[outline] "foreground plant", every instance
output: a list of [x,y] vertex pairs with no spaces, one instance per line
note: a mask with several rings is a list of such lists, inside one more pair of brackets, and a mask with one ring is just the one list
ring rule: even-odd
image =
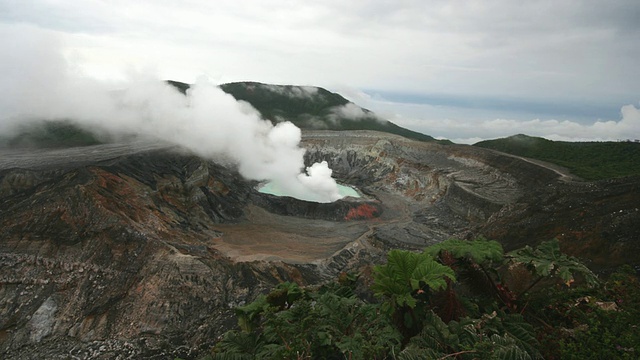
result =
[[[473,241],[449,240],[419,252],[393,250],[388,253],[386,264],[373,267],[371,289],[381,302],[368,303],[354,295],[359,277],[342,273],[337,282],[317,288],[301,288],[292,283],[284,283],[247,305],[237,309],[240,331],[228,332],[214,350],[212,357],[216,359],[391,359],[398,360],[421,359],[594,359],[607,358],[636,359],[640,353],[640,333],[635,324],[640,317],[640,285],[633,269],[613,275],[604,284],[577,259],[561,253],[558,240],[541,243],[537,248],[527,247],[505,254],[498,242],[482,239]],[[505,276],[514,271],[514,266],[529,273],[527,277],[511,277],[509,281],[521,281],[518,287],[525,290],[515,294],[508,289]]]
[[[242,308],[239,313],[239,323],[244,331],[236,331],[228,332],[214,350],[213,359],[314,359],[319,358],[374,359],[386,359],[391,351],[400,347],[400,334],[385,316],[381,316],[379,305],[366,303],[352,295],[351,291],[340,286],[329,286],[313,291],[299,292],[291,283],[286,286],[278,288],[269,294]],[[286,295],[301,293],[301,296],[295,296],[291,302],[284,305],[268,299],[282,299],[287,288]]]
[[538,247],[534,248],[527,246],[521,249],[511,252],[508,256],[513,263],[525,265],[524,266],[537,277],[520,295],[522,295],[531,289],[541,281],[546,278],[555,277],[559,278],[569,287],[574,281],[576,276],[581,276],[588,286],[593,286],[598,285],[599,281],[596,275],[576,258],[562,253],[557,238],[541,243]]
[[387,254],[387,264],[374,267],[374,282],[372,289],[377,296],[385,299],[384,308],[390,313],[406,340],[418,333],[422,327],[421,323],[429,304],[429,296],[435,291],[446,288],[449,281],[455,281],[455,275],[452,269],[435,261],[432,256],[426,253],[415,253],[407,251],[393,250]]

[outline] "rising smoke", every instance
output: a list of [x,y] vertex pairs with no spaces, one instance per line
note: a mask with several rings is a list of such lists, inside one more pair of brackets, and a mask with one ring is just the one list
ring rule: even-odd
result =
[[241,175],[248,179],[272,182],[287,195],[317,202],[331,202],[340,198],[337,185],[326,162],[316,163],[303,172],[305,150],[300,148],[301,132],[295,125],[285,122],[274,125],[263,119],[257,111],[247,103],[238,101],[207,80],[201,79],[189,89],[186,96],[156,77],[137,74],[115,91],[113,84],[83,76],[62,57],[54,38],[35,32],[22,32],[19,42],[3,36],[3,49],[13,49],[10,55],[0,57],[0,75],[4,79],[0,84],[0,133],[6,133],[35,121],[62,119],[69,120],[85,129],[114,136],[133,135],[161,140],[179,145],[203,157],[214,159],[226,158],[236,164]]

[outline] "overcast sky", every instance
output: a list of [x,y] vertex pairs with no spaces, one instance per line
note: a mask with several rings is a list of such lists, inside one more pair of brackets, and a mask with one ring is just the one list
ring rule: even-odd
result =
[[[218,83],[245,80],[279,84],[317,85],[333,90],[403,126],[434,136],[465,142],[523,133],[557,139],[640,139],[640,0],[567,1],[484,1],[286,0],[266,1],[232,0],[228,1],[190,0],[0,0],[0,44],[7,53],[20,46],[22,39],[36,39],[63,52],[69,66],[89,76],[109,80],[125,78],[131,70],[155,72],[159,78],[193,82],[203,74]],[[33,62],[46,62],[48,57],[34,54]],[[7,81],[11,74],[0,74]]]

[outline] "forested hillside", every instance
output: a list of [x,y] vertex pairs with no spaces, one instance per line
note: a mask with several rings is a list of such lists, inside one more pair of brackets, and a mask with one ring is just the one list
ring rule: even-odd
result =
[[520,134],[506,138],[478,142],[474,146],[482,147],[520,156],[551,162],[567,168],[576,175],[586,180],[597,180],[635,175],[640,175],[640,143],[627,141],[623,142],[571,142],[553,141],[537,137],[532,137]]

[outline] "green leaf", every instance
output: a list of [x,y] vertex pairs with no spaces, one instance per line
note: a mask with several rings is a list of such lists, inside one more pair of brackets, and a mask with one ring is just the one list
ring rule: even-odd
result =
[[429,254],[433,257],[437,257],[442,251],[446,251],[451,254],[454,258],[460,259],[464,258],[485,266],[495,263],[500,263],[503,261],[504,253],[502,246],[496,241],[481,238],[479,239],[470,241],[454,239],[450,239],[431,246],[425,249],[425,253]]
[[455,281],[455,275],[452,269],[437,262],[429,255],[424,253],[417,253],[399,250],[391,250],[387,256],[387,264],[374,267],[374,282],[372,289],[377,296],[383,296],[389,298],[392,304],[396,304],[400,306],[406,305],[412,308],[416,306],[416,299],[412,297],[415,291],[420,290],[424,287],[435,290],[444,289],[447,285],[445,278]]
[[514,251],[508,254],[509,258],[514,262],[523,264],[536,275],[543,277],[558,277],[568,283],[578,274],[584,278],[588,285],[594,286],[599,282],[596,275],[576,258],[563,254],[560,250],[559,241],[556,239],[541,243],[536,249],[526,246],[525,248]]

